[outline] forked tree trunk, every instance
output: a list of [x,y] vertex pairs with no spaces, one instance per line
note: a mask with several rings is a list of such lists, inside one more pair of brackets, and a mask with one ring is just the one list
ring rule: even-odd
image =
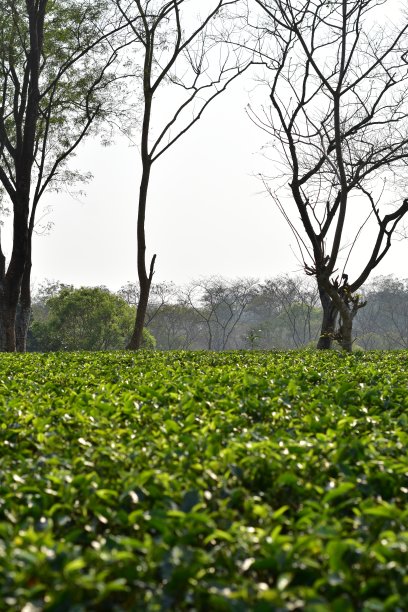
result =
[[[13,237],[11,258],[6,272],[5,260],[0,243],[0,349],[9,352],[16,352],[16,316],[27,258],[30,254],[29,249],[29,231],[28,224],[33,163],[38,152],[37,128],[40,111],[40,94],[39,89],[44,33],[44,23],[48,0],[31,1],[24,2],[26,16],[28,20],[28,36],[22,35],[24,39],[23,49],[26,54],[26,60],[21,75],[17,75],[18,70],[12,69],[15,95],[14,100],[14,109],[11,134],[15,128],[16,141],[14,150],[11,154],[11,167],[3,166],[1,181],[13,204]],[[5,143],[10,143],[3,117],[2,128],[2,147],[10,148]],[[15,62],[10,59],[10,67]],[[20,29],[16,26],[16,32]],[[19,343],[21,347],[21,337]]]
[[338,312],[330,297],[322,287],[319,287],[319,292],[323,313],[321,331],[317,345],[317,349],[328,350],[332,348],[338,314]]
[[349,286],[345,283],[341,288],[330,285],[330,281],[326,281],[326,285],[322,287],[323,291],[331,301],[332,304],[340,318],[339,326],[335,337],[344,351],[351,352],[353,341],[352,337],[353,321],[358,311],[361,307],[365,306],[366,302],[361,301],[360,296],[353,296]]

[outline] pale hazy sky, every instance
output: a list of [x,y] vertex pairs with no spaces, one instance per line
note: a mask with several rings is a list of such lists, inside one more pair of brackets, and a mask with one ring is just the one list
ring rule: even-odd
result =
[[[245,276],[264,277],[299,269],[289,246],[293,239],[255,173],[269,168],[260,150],[267,137],[251,123],[245,112],[247,94],[243,82],[216,101],[196,126],[154,165],[147,215],[147,234],[148,256],[157,253],[155,281],[172,280],[180,284],[200,275],[220,274],[229,277]],[[136,281],[136,224],[138,185],[140,170],[137,149],[122,138],[117,144],[106,148],[90,142],[83,147],[74,164],[91,171],[95,178],[85,187],[87,195],[76,200],[65,194],[50,194],[46,201],[54,207],[47,220],[53,221],[54,226],[49,235],[35,237],[33,278],[38,282],[43,278],[56,279],[67,283],[93,285],[104,284],[116,290],[128,280]]]
[[[183,283],[200,276],[217,274],[232,278],[239,277],[267,278],[283,273],[302,273],[294,238],[256,175],[259,171],[273,176],[274,169],[261,153],[268,136],[251,123],[245,112],[249,90],[253,90],[255,84],[249,79],[242,79],[213,104],[196,126],[156,163],[153,170],[147,215],[147,236],[148,256],[157,253],[155,280]],[[75,200],[67,194],[49,194],[43,203],[52,205],[52,211],[46,219],[55,225],[47,236],[35,236],[33,258],[33,281],[37,285],[46,278],[76,285],[105,285],[115,290],[128,281],[136,281],[136,224],[138,185],[140,174],[138,151],[123,138],[114,145],[103,149],[98,143],[88,141],[80,151],[73,165],[93,172],[94,178],[86,188],[86,196]],[[406,277],[407,241],[396,243],[375,274],[395,274],[402,278]]]

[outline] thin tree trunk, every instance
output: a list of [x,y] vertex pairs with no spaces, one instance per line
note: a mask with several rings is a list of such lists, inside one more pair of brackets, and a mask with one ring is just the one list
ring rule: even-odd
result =
[[137,226],[137,265],[140,291],[136,314],[135,327],[131,338],[126,348],[130,350],[138,350],[141,348],[143,339],[143,330],[147,309],[156,256],[155,254],[151,261],[149,274],[147,273],[146,264],[146,247],[145,224],[147,198],[151,172],[152,162],[149,150],[149,139],[152,103],[153,99],[153,93],[150,82],[152,66],[152,57],[151,53],[154,42],[149,36],[146,40],[146,50],[144,66],[144,110],[141,139],[141,150],[142,172],[139,194]]
[[140,295],[137,307],[136,317],[134,330],[131,339],[126,347],[131,350],[137,350],[141,348],[143,339],[143,330],[150,291],[150,283],[148,278],[146,276],[146,282],[140,282]]
[[322,320],[321,331],[317,345],[317,349],[322,350],[327,350],[331,349],[335,332],[335,329],[338,312],[330,297],[324,289],[323,287],[319,287],[319,291],[320,299],[323,311],[323,316]]
[[156,256],[155,254],[151,261],[149,274],[147,274],[146,265],[146,249],[145,226],[145,221],[147,198],[151,167],[150,161],[146,161],[144,165],[140,188],[137,228],[137,236],[138,240],[137,247],[137,261],[140,290],[134,330],[131,338],[127,346],[128,350],[140,350],[143,340],[143,330],[147,309],[151,284],[154,272],[154,267]]

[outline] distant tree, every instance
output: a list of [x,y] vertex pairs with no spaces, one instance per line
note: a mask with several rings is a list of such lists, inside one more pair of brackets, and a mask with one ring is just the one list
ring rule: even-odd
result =
[[321,318],[321,311],[318,305],[318,292],[314,284],[303,277],[283,275],[266,280],[259,284],[257,293],[248,306],[245,316],[246,321],[256,332],[257,336],[256,343],[258,347],[263,349],[278,348],[300,348],[310,343],[317,335],[317,325]]
[[319,299],[317,288],[300,277],[290,277],[287,275],[268,280],[261,286],[260,293],[272,297],[273,302],[278,305],[279,316],[276,320],[280,325],[282,321],[285,321],[285,327],[289,327],[291,338],[291,346],[298,348],[307,344],[312,340],[316,338],[315,319],[316,309]]
[[229,341],[234,330],[240,321],[246,309],[257,292],[257,282],[252,279],[239,279],[235,281],[228,281],[220,277],[209,277],[211,278],[194,281],[184,290],[184,302],[193,309],[201,320],[207,331],[208,343],[206,347],[210,350],[225,350],[228,346]]
[[7,264],[3,250],[4,244],[0,241],[0,351],[24,351],[31,306],[30,282],[32,261],[32,240],[39,202],[46,191],[55,190],[88,178],[88,174],[68,168],[67,164],[80,143],[88,136],[95,133],[101,120],[105,120],[115,104],[115,120],[119,118],[123,109],[120,105],[122,73],[118,71],[116,62],[119,50],[129,42],[121,37],[113,42],[112,35],[124,30],[123,24],[115,20],[110,0],[57,0],[0,0],[0,185],[12,215],[11,255]]
[[[152,283],[150,290],[148,305],[145,318],[145,326],[149,327],[154,319],[164,307],[172,303],[176,297],[178,290],[174,283],[170,282],[163,282],[159,283]],[[140,298],[140,289],[138,284],[127,281],[126,285],[122,286],[118,292],[118,295],[122,297],[127,303],[136,309]]]
[[[46,322],[49,316],[48,300],[52,297],[56,296],[63,289],[73,289],[73,286],[64,284],[58,281],[48,280],[48,279],[41,283],[31,298],[31,314],[29,324],[30,326],[34,322],[39,323]],[[27,347],[29,351],[31,344],[30,340],[30,336],[32,336],[32,331],[29,326],[27,338]]]
[[[183,0],[116,0],[116,4],[133,31],[139,48],[143,74],[140,160],[142,168],[138,204],[137,239],[137,266],[140,289],[134,330],[128,349],[136,349],[140,347],[155,266],[156,254],[152,257],[149,268],[146,263],[146,245],[145,224],[147,201],[153,165],[199,120],[210,103],[224,91],[228,85],[248,68],[251,62],[241,59],[239,47],[220,46],[217,41],[228,36],[227,27],[218,22],[218,28],[224,28],[223,37],[218,30],[209,31],[216,18],[222,18],[224,9],[236,4],[241,0],[215,0],[204,4],[199,0],[190,3]],[[155,102],[161,91],[170,85],[172,89],[166,97],[167,119],[160,125],[154,114],[156,107]],[[206,11],[204,17],[199,16],[199,10]]]
[[248,336],[252,331],[256,336],[256,344],[258,348],[267,349],[277,348],[281,344],[277,340],[275,329],[282,310],[281,302],[275,291],[271,290],[271,283],[274,279],[270,279],[262,283],[260,283],[256,294],[250,302],[247,308],[245,317],[246,327],[241,334],[247,348],[248,344]]
[[187,350],[195,348],[205,348],[200,343],[203,327],[202,320],[195,310],[182,303],[172,303],[163,305],[149,327],[157,342],[157,347],[163,350]]
[[378,277],[362,289],[364,296],[367,300],[367,306],[357,314],[355,328],[358,344],[366,349],[408,349],[408,280],[400,280],[391,275]]
[[[260,112],[251,111],[252,119],[273,137],[274,161],[283,168],[281,184],[264,179],[265,184],[294,233],[301,252],[306,272],[316,278],[323,310],[323,319],[318,348],[330,348],[333,338],[337,339],[345,350],[351,351],[353,318],[365,303],[357,292],[390,249],[393,234],[408,211],[408,199],[404,197],[408,156],[408,106],[407,21],[405,16],[397,25],[388,24],[383,12],[388,3],[375,0],[340,0],[312,3],[307,0],[255,0],[262,12],[262,22],[255,23],[256,45],[272,72],[269,87],[271,108]],[[349,278],[346,267],[355,244],[366,229],[371,239],[371,247],[354,278]],[[291,212],[292,201],[296,212]]]
[[252,350],[259,348],[259,342],[262,337],[262,329],[251,328],[245,332],[242,336],[244,343],[244,348]]
[[117,295],[121,297],[130,306],[136,308],[139,298],[139,288],[137,284],[129,281],[121,287],[117,293]]
[[[32,323],[30,334],[30,349],[39,351],[108,350],[121,349],[130,336],[133,322],[134,310],[120,297],[111,293],[105,287],[84,287],[77,289],[70,286],[64,286],[57,293],[46,299],[45,304],[47,311],[46,316]],[[154,348],[155,343],[152,335],[145,330],[144,335],[144,348]]]

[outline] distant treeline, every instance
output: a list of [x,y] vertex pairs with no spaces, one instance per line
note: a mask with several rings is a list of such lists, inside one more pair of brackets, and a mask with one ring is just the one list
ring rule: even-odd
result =
[[[315,346],[320,330],[322,313],[315,283],[301,277],[279,276],[262,282],[249,279],[227,280],[219,277],[203,278],[181,287],[166,282],[153,285],[147,314],[144,344],[146,348],[165,350],[184,349],[188,350],[275,349],[293,349]],[[28,351],[72,350],[108,350],[123,349],[130,338],[138,296],[138,286],[129,282],[115,294],[104,287],[83,287],[79,289],[56,282],[45,282],[34,296],[33,311],[28,340]],[[390,275],[376,278],[362,289],[363,297],[367,299],[367,305],[359,310],[355,323],[355,345],[365,349],[391,349],[408,348],[408,280],[400,280]]]

